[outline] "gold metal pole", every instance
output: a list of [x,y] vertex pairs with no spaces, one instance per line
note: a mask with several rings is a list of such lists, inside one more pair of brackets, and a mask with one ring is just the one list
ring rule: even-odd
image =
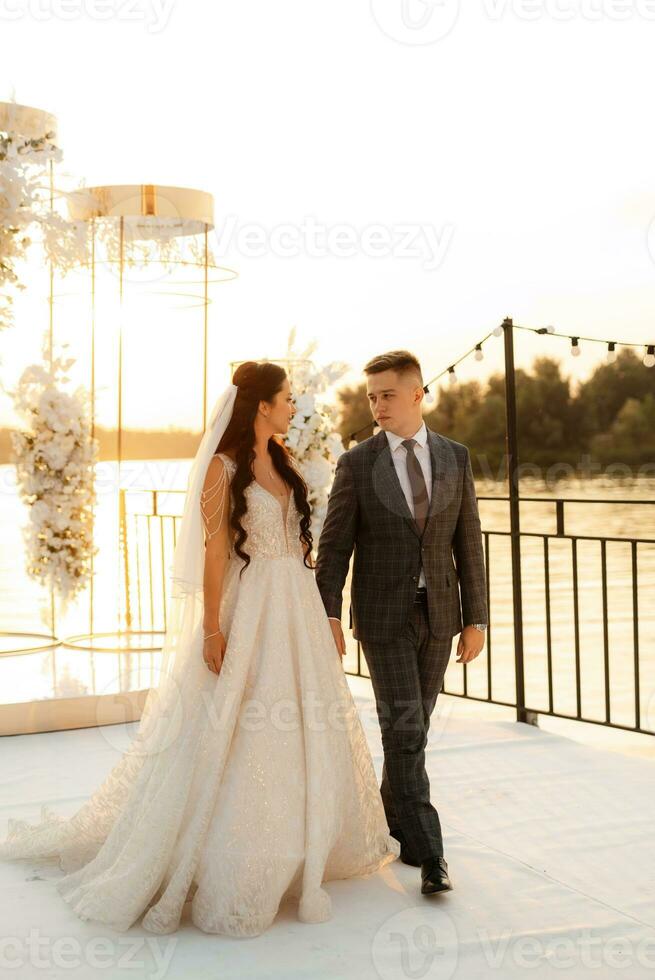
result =
[[205,431],[207,420],[207,384],[208,380],[207,376],[208,368],[208,229],[208,225],[205,223],[204,232],[204,288],[203,301],[204,322],[203,375],[204,379],[203,392],[203,432]]
[[[53,366],[53,345],[54,323],[54,264],[52,258],[49,263],[49,368],[51,373]],[[50,613],[51,635],[56,636],[56,622],[54,592],[54,586],[51,579],[50,586]],[[54,184],[53,161],[49,160],[49,196],[50,212],[54,210]],[[56,696],[57,673],[56,660],[56,649],[52,649],[52,674],[53,696]]]
[[[90,382],[91,400],[91,439],[95,438],[96,427],[95,416],[96,395],[95,391],[96,341],[96,222],[94,217],[90,219],[91,238],[91,378]],[[91,569],[89,599],[90,605],[89,621],[90,635],[94,634],[94,558],[93,547],[95,540],[95,505],[91,510]],[[90,651],[91,687],[92,692],[96,694],[96,675],[95,652],[92,647]],[[96,470],[94,465],[94,485],[96,478]]]
[[[119,555],[120,557],[122,520],[123,516],[121,508],[122,419],[123,349],[124,275],[124,251],[125,217],[121,215],[119,221],[119,316],[118,369],[118,410],[117,473],[119,513]],[[129,611],[126,615],[126,625],[128,629],[130,625],[128,617]],[[120,597],[120,562],[119,565],[119,585],[118,594]],[[119,634],[121,630],[120,613],[120,603],[119,606]]]
[[[91,377],[90,381],[91,401],[91,438],[95,440],[95,360],[96,308],[96,285],[95,278],[96,272],[95,268],[96,262],[96,229],[95,218],[91,218],[91,229]],[[91,557],[90,600],[90,632],[94,632],[94,555],[92,546]],[[91,511],[91,539],[93,543],[95,536],[95,506]],[[95,466],[94,468],[94,482],[95,480]]]
[[119,486],[119,555],[121,550],[123,555],[124,584],[126,599],[126,626],[129,631],[132,625],[132,619],[130,597],[130,582],[129,567],[128,544],[128,536],[125,491]]

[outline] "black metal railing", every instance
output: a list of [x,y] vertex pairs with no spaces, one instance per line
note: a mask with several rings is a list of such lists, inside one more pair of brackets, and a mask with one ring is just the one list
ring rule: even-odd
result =
[[[514,588],[511,557],[511,530],[483,526],[489,621],[482,658],[468,664],[449,663],[443,689],[446,694],[516,709],[522,720],[533,721],[541,714],[655,735],[655,700],[641,684],[645,675],[651,690],[655,679],[655,538],[617,534],[591,534],[570,532],[566,509],[573,506],[644,507],[655,505],[655,501],[526,496],[520,498],[521,505],[546,505],[554,511],[554,530],[520,530],[518,551],[522,564],[522,593]],[[166,575],[172,559],[183,498],[182,491],[122,491],[122,526],[125,619],[127,627],[157,631],[166,630]],[[619,615],[609,601],[613,590],[608,563],[608,548],[621,548],[620,581],[613,584],[622,594]],[[360,643],[353,641],[344,662],[345,673],[369,677]],[[580,569],[580,551],[593,546],[597,552],[594,568]],[[507,505],[509,496],[479,495],[478,500],[482,514],[486,504]],[[595,596],[594,616],[585,628],[581,607],[583,589],[587,606]],[[517,617],[522,622],[521,641],[518,651],[515,642]],[[618,620],[622,620],[622,631],[613,644],[611,636]],[[526,647],[524,633],[527,623],[534,640]],[[585,654],[583,633],[594,650]],[[163,497],[169,505],[177,497],[177,507],[164,507]],[[570,614],[562,615],[562,606],[568,602]],[[559,621],[554,620],[555,605],[559,610]],[[343,605],[347,610],[347,587]]]
[[[499,572],[511,574],[511,562],[507,560],[508,548],[494,561],[492,541],[511,541],[512,530],[482,528],[487,579],[488,626],[484,651],[484,672],[478,663],[449,665],[442,691],[447,694],[522,710],[523,720],[533,721],[541,714],[655,735],[655,699],[652,692],[655,675],[655,538],[605,534],[568,533],[565,518],[567,505],[646,506],[655,506],[655,501],[566,497],[557,498],[521,496],[520,504],[545,503],[554,507],[555,532],[528,530],[518,532],[520,553],[529,542],[541,543],[539,569],[532,555],[530,583],[533,590],[536,582],[543,584],[542,604],[532,596],[529,602],[514,589],[511,581],[493,602],[494,583]],[[504,684],[497,684],[495,656],[495,625],[502,610],[511,612],[511,626],[529,621],[537,643],[541,637],[543,656],[526,651],[522,630],[519,648],[507,640],[511,631],[505,622]],[[613,619],[609,598],[612,588],[608,568],[608,547],[620,545],[623,581],[617,586],[627,601]],[[587,656],[586,671],[582,659],[581,588],[590,595],[596,593],[598,613],[586,630],[592,644],[598,641],[599,648]],[[553,582],[565,586],[564,594],[570,602],[571,616],[569,622],[559,625],[560,655],[557,665],[554,657]],[[598,572],[581,579],[579,556],[581,547],[596,547]],[[552,568],[554,543],[568,543],[568,576],[560,553],[555,581]],[[361,647],[357,643],[356,666],[349,673],[370,676],[363,669]],[[626,625],[613,645],[609,634],[620,618]],[[478,501],[508,502],[510,497],[479,495]],[[509,697],[497,692],[497,687],[512,688]],[[526,577],[526,555],[522,555],[522,582]],[[513,655],[520,669],[507,671]],[[644,692],[641,681],[645,673],[650,687]],[[647,649],[642,651],[641,632],[647,637]],[[585,686],[585,674],[594,675],[594,680]],[[477,691],[471,689],[470,677],[476,678]],[[479,691],[482,672],[486,690]],[[570,707],[562,708],[561,701],[570,701]],[[561,634],[571,633],[570,643]]]

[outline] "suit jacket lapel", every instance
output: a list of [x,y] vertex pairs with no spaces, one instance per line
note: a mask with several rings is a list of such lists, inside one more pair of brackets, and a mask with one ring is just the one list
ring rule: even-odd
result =
[[[390,500],[390,509],[404,518],[408,525],[418,537],[422,536],[408,504],[398,477],[385,431],[381,429],[372,440],[372,448],[374,453],[373,470],[373,485],[376,493]],[[440,437],[429,428],[427,429],[432,468],[432,479],[431,498],[424,533],[427,529],[431,519],[437,511],[439,492],[445,468],[445,455]]]
[[431,498],[425,527],[426,531],[431,520],[437,513],[441,512],[444,496],[446,472],[446,458],[445,441],[435,432],[427,427],[432,469],[432,477]]

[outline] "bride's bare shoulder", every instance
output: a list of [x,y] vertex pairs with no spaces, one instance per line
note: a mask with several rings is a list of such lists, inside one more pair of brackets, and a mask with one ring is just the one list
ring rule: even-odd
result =
[[220,472],[224,468],[228,470],[228,472],[231,476],[236,469],[237,464],[230,454],[223,452],[215,453],[210,464],[210,466],[214,465]]
[[225,473],[229,471],[222,454],[214,454],[210,460],[207,469],[204,482],[203,491],[205,492],[216,487],[217,483],[222,479]]

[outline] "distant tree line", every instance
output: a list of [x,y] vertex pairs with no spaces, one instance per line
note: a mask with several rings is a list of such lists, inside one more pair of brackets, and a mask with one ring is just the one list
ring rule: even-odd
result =
[[[584,456],[590,458],[594,467],[604,469],[611,464],[619,463],[633,467],[648,467],[649,476],[655,476],[655,367],[647,368],[631,348],[621,349],[614,364],[600,364],[588,378],[574,389],[570,380],[563,376],[561,362],[544,355],[535,360],[531,370],[516,369],[519,462],[543,469],[561,463],[578,469]],[[426,424],[432,429],[468,446],[478,475],[504,477],[505,452],[505,382],[503,373],[494,373],[483,383],[476,380],[441,387],[435,393],[436,403],[425,415]],[[346,446],[352,433],[369,424],[368,428],[357,437],[358,441],[372,435],[371,417],[364,380],[359,386],[339,390],[338,395],[341,413],[339,429]]]

